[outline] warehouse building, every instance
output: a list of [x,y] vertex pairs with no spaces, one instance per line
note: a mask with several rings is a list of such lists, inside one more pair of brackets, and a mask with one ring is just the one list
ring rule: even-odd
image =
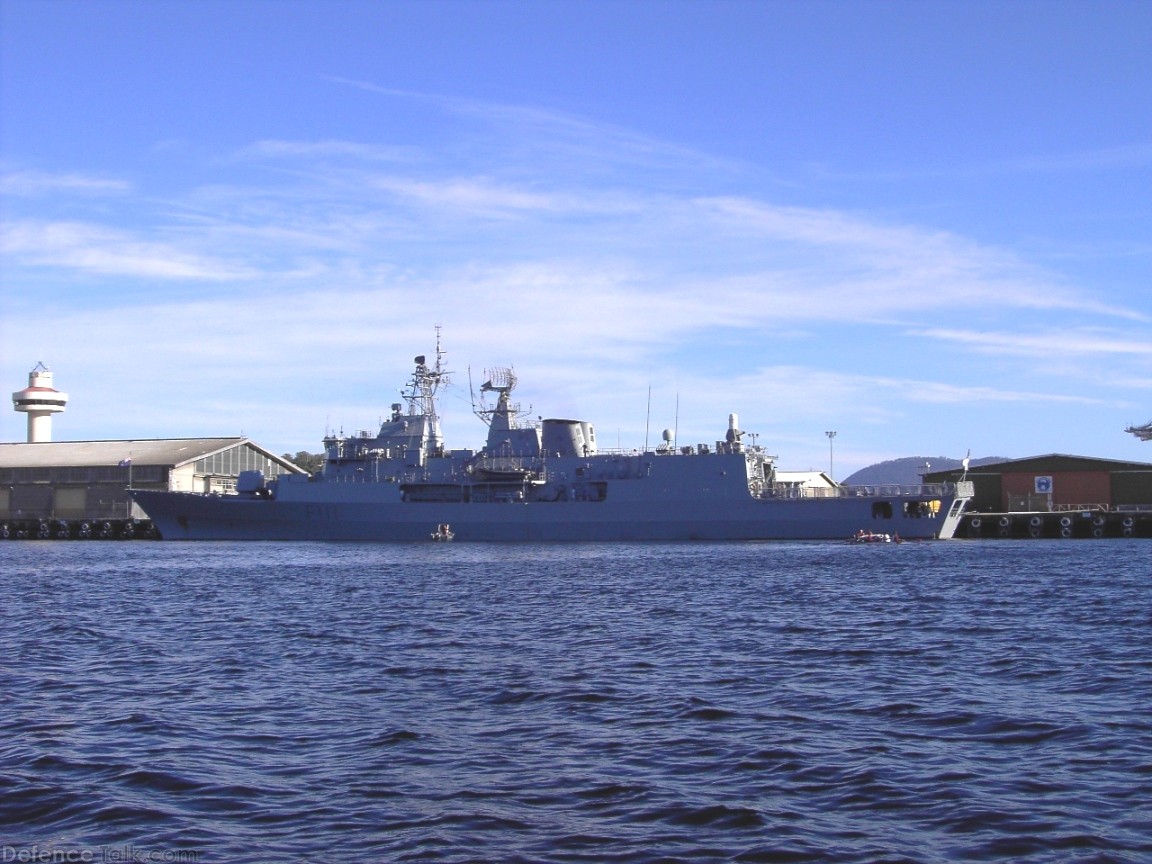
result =
[[[1050,454],[984,465],[969,470],[966,477],[975,483],[975,496],[968,508],[969,512],[996,513],[1087,511],[1099,512],[1152,510],[1152,464],[1059,454]],[[925,483],[955,481],[961,475],[961,468],[924,474]]]
[[287,460],[242,437],[21,443],[0,444],[0,520],[29,519],[84,520],[144,518],[144,514],[131,501],[128,488],[219,493],[233,492],[240,471],[259,470],[267,477],[290,473],[306,473]]

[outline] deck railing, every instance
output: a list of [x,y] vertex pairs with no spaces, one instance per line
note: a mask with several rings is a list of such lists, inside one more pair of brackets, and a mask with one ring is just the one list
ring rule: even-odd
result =
[[826,487],[769,487],[763,492],[763,497],[791,499],[861,497],[866,498],[889,497],[943,497],[953,494],[955,485],[947,482],[937,484],[892,484]]

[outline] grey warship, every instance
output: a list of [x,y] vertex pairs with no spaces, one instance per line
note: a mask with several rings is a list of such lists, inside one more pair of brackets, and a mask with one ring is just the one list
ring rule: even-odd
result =
[[641,451],[601,450],[591,423],[566,418],[527,422],[511,397],[517,381],[511,369],[496,369],[481,386],[476,413],[489,427],[483,449],[446,449],[441,435],[437,392],[448,381],[438,337],[434,359],[418,355],[410,381],[377,433],[326,436],[324,468],[314,475],[283,475],[270,479],[253,470],[240,473],[234,494],[133,490],[132,494],[165,540],[304,540],[384,542],[427,542],[429,538],[495,542],[632,541],[725,541],[846,539],[863,529],[915,539],[952,538],[971,492],[964,484],[806,489],[778,481],[774,458],[757,445],[747,443],[732,414],[723,441],[677,448],[666,431],[659,446]]

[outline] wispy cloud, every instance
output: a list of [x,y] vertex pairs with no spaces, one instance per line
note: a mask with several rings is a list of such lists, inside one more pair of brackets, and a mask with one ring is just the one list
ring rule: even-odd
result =
[[[85,222],[14,220],[0,234],[3,252],[24,265],[145,278],[213,282],[296,279],[304,289],[309,278],[340,274],[397,273],[401,267],[423,282],[450,274],[473,295],[482,290],[500,301],[523,296],[512,288],[528,273],[548,274],[527,289],[538,304],[562,304],[581,297],[581,318],[622,305],[635,307],[628,315],[669,338],[691,329],[813,321],[910,325],[930,313],[969,314],[988,307],[1083,312],[1145,321],[1142,313],[1096,300],[1004,251],[983,246],[950,233],[874,220],[837,210],[779,206],[747,197],[682,198],[614,185],[575,193],[552,187],[544,177],[525,184],[484,176],[440,178],[419,171],[383,174],[373,170],[325,169],[316,163],[295,190],[216,186],[191,192],[178,207],[169,202],[147,230]],[[991,344],[956,335],[950,341],[987,350]],[[312,159],[308,146],[288,148],[296,159]],[[357,150],[324,141],[320,152]]]
[[1152,141],[1047,155],[1032,156],[1002,164],[1005,169],[1049,173],[1140,168],[1152,165]]
[[812,175],[823,182],[837,179],[892,182],[908,180],[926,180],[935,178],[974,179],[1000,178],[1015,175],[1063,175],[1142,170],[1152,165],[1152,142],[1135,143],[1072,151],[1030,154],[965,164],[929,165],[860,171],[844,171],[822,164],[808,166]]
[[984,353],[1042,358],[1050,358],[1057,354],[1065,358],[1119,355],[1152,358],[1152,343],[1143,338],[1092,329],[1060,328],[1038,333],[1010,332],[987,332],[938,328],[921,331],[922,336],[957,342]]
[[[686,394],[684,436],[713,441],[729,411],[739,409],[756,431],[809,448],[831,417],[888,430],[946,410],[948,423],[930,422],[974,439],[991,415],[1014,417],[1116,404],[1120,396],[1104,387],[1074,391],[1031,373],[1054,347],[1068,357],[1106,357],[1119,361],[1114,380],[1138,380],[1151,352],[1133,325],[1150,319],[1107,292],[1089,290],[1013,251],[934,227],[842,208],[779,205],[756,182],[740,189],[738,166],[714,183],[707,157],[618,129],[547,111],[429,97],[433,106],[486,127],[418,151],[381,141],[264,139],[211,162],[208,183],[163,195],[77,174],[48,179],[16,170],[7,182],[85,203],[84,218],[56,219],[28,195],[16,202],[0,236],[6,285],[35,280],[62,295],[74,284],[106,288],[100,307],[76,303],[48,335],[21,328],[4,346],[23,364],[44,355],[60,368],[92,370],[76,381],[98,402],[117,401],[108,384],[124,364],[123,344],[151,362],[139,381],[162,411],[132,418],[133,434],[181,434],[226,422],[286,450],[314,446],[320,410],[369,427],[401,383],[412,353],[427,350],[433,324],[442,324],[456,372],[471,363],[514,363],[523,373],[524,396],[546,411],[592,419],[631,444],[646,428],[638,403],[653,380],[669,426],[678,385]],[[447,410],[465,430],[475,424],[460,398]],[[92,205],[91,192],[118,195],[115,208]],[[220,390],[243,367],[243,388]],[[215,423],[186,408],[191,403],[213,413]],[[97,346],[85,336],[107,333]]]
[[249,269],[190,253],[174,244],[143,240],[128,232],[109,227],[70,222],[17,221],[0,228],[0,252],[25,266],[48,267],[112,276],[128,276],[154,279],[196,281],[228,281],[251,277]]
[[486,178],[455,179],[446,181],[422,181],[393,177],[378,176],[370,179],[371,187],[408,198],[422,205],[435,208],[447,215],[493,215],[508,211],[527,213],[572,212],[577,202],[568,196],[536,192],[496,182]]
[[122,180],[75,173],[52,173],[28,170],[0,173],[0,194],[4,195],[30,197],[56,193],[63,193],[85,195],[97,195],[122,194],[131,190],[130,184]]
[[812,403],[819,405],[838,404],[842,410],[847,406],[856,417],[869,410],[869,404],[883,411],[882,406],[892,403],[890,397],[897,396],[901,404],[974,405],[994,403],[1011,403],[1094,405],[1106,404],[1108,400],[1050,391],[1033,391],[984,385],[961,385],[918,377],[864,374],[816,369],[798,366],[769,366],[739,379],[739,390],[749,392],[759,389],[776,394],[783,393],[795,397],[788,404]]
[[341,140],[296,141],[269,139],[261,141],[241,150],[237,155],[241,158],[262,157],[305,159],[347,158],[365,162],[415,162],[421,160],[421,153],[416,147],[390,146]]
[[[809,263],[766,272],[761,279],[769,295],[790,294],[795,301],[780,308],[782,316],[867,320],[935,309],[953,309],[957,315],[978,313],[980,309],[1009,307],[1051,311],[1072,310],[1144,321],[1149,317],[1132,309],[1102,302],[1064,285],[1061,279],[1005,251],[981,245],[952,233],[908,225],[891,224],[835,210],[776,206],[757,200],[727,197],[698,201],[702,214],[736,234],[793,247],[779,252],[781,264],[791,263],[799,249]],[[756,278],[745,274],[739,278],[747,284]]]
[[[482,139],[471,139],[470,144],[484,146],[482,158],[492,164],[521,163],[526,158],[549,161],[554,176],[604,178],[622,172],[642,172],[650,183],[656,181],[699,187],[696,177],[708,177],[713,184],[722,178],[747,174],[751,166],[651,136],[623,126],[534,105],[513,104],[396,88],[337,76],[324,76],[322,80],[386,97],[416,103],[467,122],[484,131]],[[458,151],[453,156],[460,161],[468,157]]]

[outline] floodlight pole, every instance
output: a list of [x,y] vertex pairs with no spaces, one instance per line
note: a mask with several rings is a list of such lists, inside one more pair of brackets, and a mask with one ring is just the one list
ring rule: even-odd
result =
[[834,464],[833,459],[833,439],[837,436],[837,431],[826,431],[826,434],[829,440],[829,478],[834,482],[834,473],[833,468]]

